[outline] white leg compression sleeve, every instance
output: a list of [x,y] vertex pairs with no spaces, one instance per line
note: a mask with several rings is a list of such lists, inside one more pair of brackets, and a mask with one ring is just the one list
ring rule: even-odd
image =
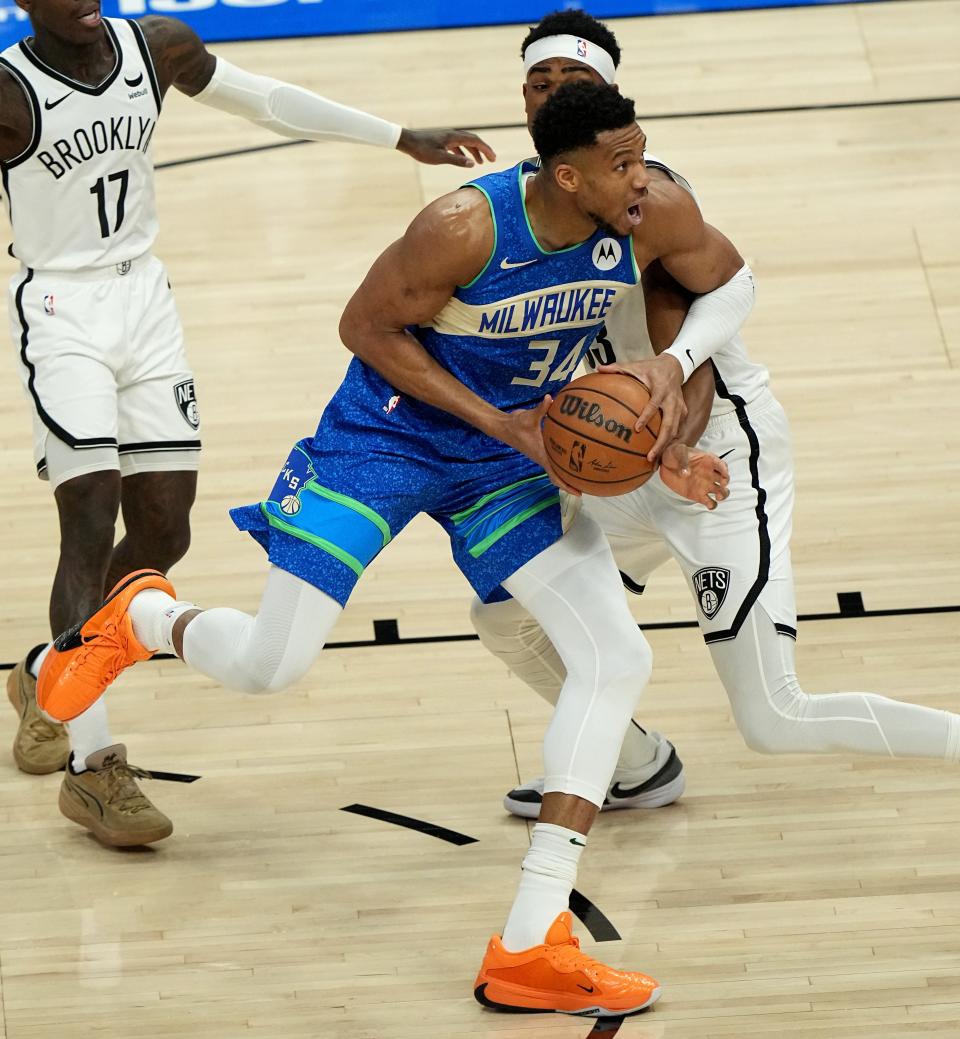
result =
[[[560,655],[540,625],[516,599],[486,604],[475,598],[471,606],[471,619],[481,642],[488,651],[505,663],[508,669],[551,705],[557,703],[567,673]],[[636,724],[628,727],[616,768],[629,771],[644,767],[656,758],[660,744],[642,728]]]
[[254,617],[232,608],[216,608],[205,611],[192,619],[185,629],[183,647],[185,663],[231,688],[248,693],[274,692],[284,688],[302,677],[319,655],[342,610],[339,603],[309,583],[276,567],[271,567],[258,614]]
[[604,800],[630,718],[652,669],[652,652],[626,606],[618,571],[607,543],[596,522],[580,515],[563,537],[504,581],[504,588],[531,613],[558,651],[566,675],[544,743],[545,792],[568,792],[600,806]]
[[726,689],[738,727],[749,747],[762,753],[841,753],[957,760],[960,755],[960,715],[897,701],[871,693],[857,692],[810,696],[801,689],[795,673],[793,640],[778,633],[773,622],[760,604],[755,604],[735,639],[710,646],[715,666]]

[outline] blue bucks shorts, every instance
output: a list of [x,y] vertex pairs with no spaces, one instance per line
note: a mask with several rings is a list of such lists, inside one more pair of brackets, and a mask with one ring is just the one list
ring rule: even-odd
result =
[[504,598],[500,583],[562,535],[558,491],[541,469],[523,455],[487,437],[467,437],[488,452],[482,457],[463,457],[463,450],[444,453],[444,436],[413,435],[409,427],[399,436],[383,435],[382,427],[366,428],[358,424],[340,424],[327,413],[315,437],[300,441],[292,448],[266,501],[230,510],[237,527],[248,532],[266,549],[271,563],[315,585],[344,605],[367,566],[419,512],[426,512],[449,533],[454,561],[483,601]]

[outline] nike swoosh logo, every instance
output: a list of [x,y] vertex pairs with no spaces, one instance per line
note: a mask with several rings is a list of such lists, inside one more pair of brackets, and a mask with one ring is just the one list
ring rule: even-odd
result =
[[695,360],[690,350],[691,349],[686,349],[685,352],[690,361],[691,364],[695,365]]
[[574,838],[570,838],[570,843],[577,846],[584,847],[586,846],[585,843],[579,841]]
[[137,77],[131,80],[124,76],[124,81],[128,87],[135,87],[140,85],[143,81],[144,77],[142,71]]
[[595,989],[594,987],[588,987],[581,985],[577,985],[586,992],[588,993],[592,993],[596,990]]
[[730,455],[733,454],[736,449],[731,449],[718,457],[722,460],[726,458]]
[[44,106],[46,110],[52,110],[72,95],[72,91],[57,100],[52,102],[48,99],[45,100]]
[[502,259],[500,266],[500,270],[506,270],[518,268],[537,262],[537,259],[526,261],[516,262],[512,262],[506,259]]
[[632,788],[622,788],[619,783],[615,783],[608,792],[616,798],[629,798],[635,796],[643,790],[648,783],[644,782]]

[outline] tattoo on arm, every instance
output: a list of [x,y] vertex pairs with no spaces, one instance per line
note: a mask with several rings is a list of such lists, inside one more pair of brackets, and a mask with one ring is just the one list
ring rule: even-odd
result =
[[216,57],[207,50],[205,45],[193,29],[177,19],[159,16],[148,16],[139,22],[144,32],[156,67],[161,93],[165,94],[169,86],[174,86],[189,97],[201,92],[208,84],[216,66]]

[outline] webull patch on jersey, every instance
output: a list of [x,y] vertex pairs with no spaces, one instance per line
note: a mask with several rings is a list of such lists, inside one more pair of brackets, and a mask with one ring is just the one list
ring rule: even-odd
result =
[[705,567],[694,573],[692,580],[701,611],[707,619],[713,619],[719,611],[725,600],[729,588],[731,573],[729,569],[717,567]]

